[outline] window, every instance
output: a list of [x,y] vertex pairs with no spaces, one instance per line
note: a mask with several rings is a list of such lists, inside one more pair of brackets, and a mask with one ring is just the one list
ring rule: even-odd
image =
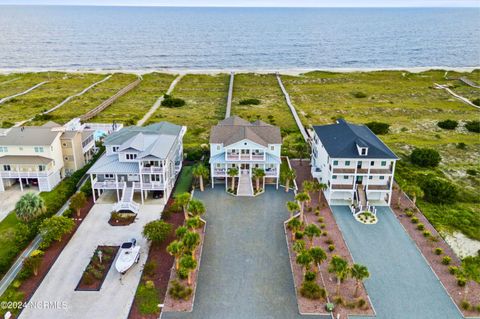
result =
[[339,160],[334,160],[333,163],[334,166],[337,166],[339,162],[337,161]]
[[345,175],[344,178],[345,180],[349,178],[349,176]]
[[370,163],[371,166],[374,166],[375,164],[374,160],[373,162],[372,160]]
[[274,151],[276,149],[274,148],[276,147],[272,146],[270,147],[271,151]]
[[380,178],[379,176],[380,180],[384,180],[385,176],[380,176]]
[[350,161],[345,161],[345,166],[350,166]]
[[369,179],[372,180],[373,178],[373,176],[369,176]]
[[129,160],[133,160],[137,158],[137,154],[126,154],[126,159]]
[[114,174],[104,174],[104,178],[107,179],[114,179]]
[[42,172],[46,170],[46,169],[45,165],[39,165],[38,167],[40,172]]
[[381,166],[386,166],[387,164],[387,162],[386,161],[382,161],[381,164]]
[[221,146],[219,145],[217,145],[217,150],[220,150],[221,148]]
[[63,142],[65,143],[62,143],[63,148],[64,147],[67,147],[67,143]]
[[8,148],[6,147],[0,147],[0,152],[8,152]]
[[333,175],[332,178],[333,179],[337,179],[337,175]]
[[154,182],[160,182],[161,180],[161,179],[160,175],[151,175],[151,181]]
[[37,153],[42,153],[44,152],[44,148],[43,147],[39,147],[38,145],[38,147],[34,147],[34,151]]
[[361,155],[366,155],[367,153],[367,149],[365,148],[361,148]]
[[4,172],[5,171],[11,171],[11,166],[9,165],[3,165]]
[[115,147],[112,147],[113,152],[117,152],[119,148],[118,146],[113,146]]
[[19,150],[22,151],[23,151],[23,147],[19,147]]

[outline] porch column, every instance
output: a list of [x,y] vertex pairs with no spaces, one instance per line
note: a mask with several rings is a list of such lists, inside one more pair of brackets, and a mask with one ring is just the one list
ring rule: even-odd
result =
[[214,172],[215,168],[214,167],[214,163],[212,163],[211,166],[211,178],[212,190],[214,187]]
[[19,177],[20,187],[22,192],[24,191],[23,186],[22,179],[20,175],[20,172],[17,165],[17,171],[19,175]]
[[120,201],[119,190],[118,178],[118,174],[115,174],[116,189],[117,197],[117,201]]
[[95,189],[94,187],[93,174],[90,174],[90,179],[92,187],[92,190],[93,202],[96,203]]

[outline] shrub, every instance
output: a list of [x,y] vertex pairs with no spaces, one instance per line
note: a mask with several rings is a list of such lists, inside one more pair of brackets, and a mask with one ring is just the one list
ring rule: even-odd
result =
[[441,255],[443,253],[443,249],[438,247],[434,249],[434,251],[436,255]]
[[26,258],[25,258],[23,262],[23,266],[26,272],[30,272],[34,274],[33,275],[37,276],[38,274],[38,268],[40,267],[44,254],[44,252],[40,250],[35,250]]
[[83,283],[87,285],[91,285],[93,284],[95,280],[93,276],[90,272],[85,272],[82,277],[82,279]]
[[150,240],[156,243],[160,243],[162,242],[171,234],[172,230],[172,225],[161,220],[157,220],[150,222],[145,225],[143,231],[143,236],[149,240]]
[[155,261],[149,261],[144,265],[143,272],[145,275],[150,277],[154,275],[155,274],[155,270],[157,265]]
[[423,233],[423,236],[426,237],[430,237],[431,236],[431,232],[427,230],[426,229]]
[[424,193],[424,199],[429,202],[434,203],[442,204],[451,203],[455,202],[457,197],[457,188],[453,184],[446,180],[438,178],[427,178],[421,183],[421,187]]
[[327,231],[323,231],[322,234],[322,236],[328,236],[328,232]]
[[184,149],[184,151],[186,154],[186,155],[185,159],[189,161],[199,161],[205,154],[205,150],[201,147],[188,147]]
[[465,310],[470,310],[471,306],[471,304],[466,300],[462,300],[461,303],[461,308]]
[[322,289],[319,285],[312,281],[304,281],[300,289],[300,294],[304,297],[305,297],[309,299],[317,300],[324,297],[326,293],[324,289]]
[[412,216],[411,221],[413,224],[417,224],[419,220],[417,217],[413,217]]
[[417,148],[412,151],[412,152],[410,156],[410,161],[414,164],[423,167],[437,167],[441,160],[441,156],[440,155],[437,151],[433,149],[423,148]]
[[334,241],[330,238],[329,238],[324,242],[329,245],[330,245],[334,243]]
[[308,271],[306,272],[304,277],[305,281],[314,281],[316,278],[316,273],[311,271]]
[[50,114],[45,114],[41,113],[43,114],[38,114],[34,116],[33,121],[48,121],[52,119],[54,117]]
[[449,265],[451,261],[451,257],[449,256],[445,256],[441,259],[443,260],[441,261],[443,265]]
[[326,224],[322,223],[319,225],[321,229],[324,229],[326,226]]
[[323,223],[324,222],[324,218],[322,217],[320,217],[316,220],[320,223]]
[[169,95],[165,94],[164,97],[164,98],[161,104],[163,106],[172,108],[181,107],[185,105],[186,103],[183,99],[177,98],[175,98]]
[[92,191],[92,186],[90,180],[87,180],[87,181],[80,189],[81,192],[85,194],[86,197],[92,196],[93,192]]
[[188,278],[189,270],[185,268],[181,267],[177,270],[177,275],[178,275],[180,279],[186,279]]
[[159,293],[157,289],[150,284],[149,285],[145,284],[146,285],[139,285],[136,295],[138,303],[139,311],[142,315],[152,314],[156,314],[160,311],[158,305],[160,302]]
[[466,149],[467,145],[463,142],[461,142],[457,144],[456,147],[458,149],[462,149],[462,150]]
[[438,127],[443,128],[441,129],[453,130],[458,126],[458,122],[454,120],[446,119],[448,120],[440,121],[437,123]]
[[262,102],[258,99],[254,98],[250,98],[248,99],[243,99],[240,101],[239,102],[240,105],[258,105]]
[[331,252],[335,250],[335,246],[333,244],[328,246],[328,250]]
[[410,217],[414,216],[414,212],[410,210],[409,210],[407,211],[406,212],[406,216]]
[[304,235],[305,234],[301,231],[297,231],[295,234],[295,238],[298,239],[302,239]]
[[421,224],[418,224],[416,228],[419,230],[424,230],[425,227],[424,224],[420,223]]
[[49,247],[53,241],[61,241],[62,237],[72,231],[75,225],[74,221],[72,219],[62,216],[54,216],[47,219],[43,220],[39,227],[39,231],[42,236],[41,248]]
[[477,175],[477,171],[474,169],[468,169],[467,168],[466,173],[471,176],[475,176]]
[[374,133],[378,135],[383,135],[388,133],[390,125],[386,123],[377,122],[373,121],[373,122],[366,123],[366,126]]
[[361,298],[359,300],[358,298],[357,304],[359,308],[361,308],[365,306],[366,304],[366,303],[365,299]]
[[15,230],[14,240],[15,244],[19,247],[22,247],[30,241],[34,236],[36,231],[35,228],[30,226],[32,225],[23,223],[19,223],[16,229]]
[[465,125],[465,128],[470,132],[480,133],[480,121],[476,120],[472,121],[467,121]]
[[457,280],[457,285],[461,287],[464,287],[466,285],[466,281],[465,278],[462,277],[458,277]]
[[453,275],[455,275],[458,271],[458,267],[456,266],[449,266],[448,269],[449,273]]
[[356,98],[365,98],[367,97],[367,93],[366,95],[365,93],[360,91],[358,91],[350,93]]
[[179,300],[179,299],[188,300],[192,294],[193,291],[192,288],[181,285],[178,281],[174,280],[176,281],[172,281],[172,286],[169,291],[170,296],[174,299]]
[[480,312],[480,304],[478,304],[475,308],[477,312]]

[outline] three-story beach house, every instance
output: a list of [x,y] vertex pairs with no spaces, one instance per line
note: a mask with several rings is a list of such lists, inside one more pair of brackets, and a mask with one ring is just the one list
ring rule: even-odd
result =
[[367,207],[371,205],[389,205],[391,201],[392,189],[395,165],[398,158],[367,126],[351,124],[340,118],[336,124],[313,126],[311,166],[311,171],[314,178],[328,186],[325,195],[329,204],[344,203],[354,204],[358,206]]
[[210,158],[212,187],[218,182],[224,182],[226,188],[230,187],[227,182],[229,175],[229,168],[236,168],[238,171],[238,185],[236,194],[242,196],[253,196],[252,173],[254,168],[258,168],[263,170],[265,174],[264,181],[267,183],[274,183],[278,189],[281,159],[280,159],[282,140],[279,128],[258,120],[251,123],[236,116],[232,116],[222,121],[211,129],[210,142]]
[[113,208],[117,211],[126,210],[137,212],[140,204],[134,201],[134,193],[140,193],[141,203],[148,197],[149,193],[155,198],[168,198],[174,186],[177,177],[182,167],[183,155],[183,137],[186,131],[186,127],[164,122],[159,122],[145,127],[131,126],[113,133],[104,140],[106,152],[89,170],[95,202],[97,196],[108,190],[116,192],[117,202]]

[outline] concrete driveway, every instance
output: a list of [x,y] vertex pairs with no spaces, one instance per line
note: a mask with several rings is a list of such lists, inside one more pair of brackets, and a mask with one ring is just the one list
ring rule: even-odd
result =
[[356,262],[366,265],[369,269],[371,276],[365,283],[368,292],[379,319],[402,319],[406,318],[417,319],[447,319],[463,318],[459,312],[411,239],[404,230],[389,207],[377,207],[378,211],[379,221],[376,225],[364,225],[355,221],[347,206],[333,206],[332,210],[336,220],[341,229],[347,243]]
[[0,192],[0,222],[11,212],[14,210],[16,204],[21,197],[22,196],[27,193],[30,192],[38,193],[38,187],[31,187],[22,192],[20,189],[19,183],[8,188],[3,192]]
[[[233,197],[227,194],[221,186],[204,192],[196,192],[195,196],[204,201],[208,210],[205,217],[207,221],[206,238],[203,253],[195,302],[192,313],[163,313],[161,318],[222,319],[244,319],[248,318],[263,319],[282,319],[303,318],[298,311],[283,226],[283,222],[289,215],[285,208],[286,201],[293,199],[293,193],[286,193],[281,189],[277,191],[273,188],[267,188],[266,193],[257,197]],[[314,315],[307,318],[319,318]]]
[[[82,224],[63,251],[31,299],[31,303],[46,302],[64,302],[66,308],[61,307],[50,309],[25,309],[21,314],[20,318],[34,319],[69,318],[127,318],[131,303],[141,276],[141,269],[146,260],[148,251],[145,240],[141,234],[144,225],[148,222],[159,218],[164,206],[156,205],[142,205],[136,222],[128,226],[120,227],[113,227],[108,224],[112,204],[96,204],[92,209]],[[136,238],[138,243],[141,247],[141,257],[140,262],[128,271],[120,282],[120,275],[112,266],[106,278],[100,291],[74,291],[97,245],[119,245],[132,237]]]

